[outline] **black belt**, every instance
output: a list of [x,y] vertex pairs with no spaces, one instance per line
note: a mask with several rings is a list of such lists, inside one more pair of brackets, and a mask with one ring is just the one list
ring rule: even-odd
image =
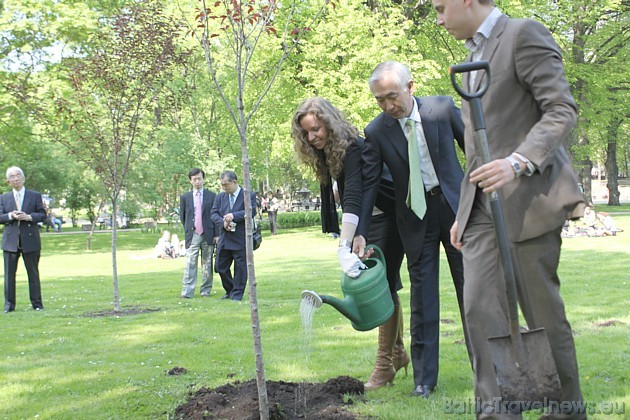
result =
[[440,186],[439,186],[434,187],[434,188],[427,192],[428,195],[433,196],[437,195],[442,194],[442,191]]

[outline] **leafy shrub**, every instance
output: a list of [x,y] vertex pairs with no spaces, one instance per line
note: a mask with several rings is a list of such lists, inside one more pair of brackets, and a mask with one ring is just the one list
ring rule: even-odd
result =
[[[297,228],[315,226],[321,226],[321,216],[319,211],[301,211],[299,212],[278,212],[277,219],[278,225],[282,228]],[[263,219],[260,227],[264,230],[269,230],[269,225],[268,218],[263,215]]]

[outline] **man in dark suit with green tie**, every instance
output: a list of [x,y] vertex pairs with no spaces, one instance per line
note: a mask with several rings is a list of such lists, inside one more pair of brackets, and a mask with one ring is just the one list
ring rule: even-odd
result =
[[413,396],[429,397],[438,382],[439,336],[439,277],[440,243],[444,247],[461,311],[463,316],[463,289],[464,281],[461,254],[450,244],[449,231],[458,208],[459,190],[463,172],[456,155],[456,145],[463,149],[464,125],[452,98],[438,96],[414,97],[414,83],[409,69],[400,62],[390,61],[379,64],[372,73],[368,81],[370,89],[382,111],[365,129],[366,136],[362,170],[364,193],[355,250],[362,256],[365,239],[369,234],[370,215],[375,202],[381,180],[383,163],[389,167],[394,184],[396,221],[407,259],[411,288],[411,357],[414,374]]

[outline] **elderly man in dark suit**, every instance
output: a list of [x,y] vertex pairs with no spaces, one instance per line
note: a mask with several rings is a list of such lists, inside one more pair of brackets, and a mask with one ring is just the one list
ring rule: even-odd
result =
[[29,285],[29,294],[32,307],[36,310],[43,310],[39,272],[38,266],[41,248],[41,243],[38,223],[46,220],[46,213],[41,194],[24,188],[25,178],[23,171],[18,167],[7,168],[6,177],[8,183],[13,190],[0,196],[0,223],[5,224],[2,242],[2,246],[4,257],[4,292],[5,298],[4,313],[15,311],[16,301],[16,273],[19,259],[22,255],[27,272]]
[[414,83],[407,67],[400,63],[391,61],[378,64],[369,79],[369,86],[382,111],[365,129],[366,138],[363,160],[364,195],[355,250],[362,256],[372,208],[375,202],[384,163],[390,168],[395,190],[396,218],[407,261],[411,285],[411,356],[414,374],[413,396],[428,397],[436,385],[438,377],[439,323],[439,248],[441,243],[445,249],[461,313],[463,319],[463,269],[461,255],[450,243],[449,232],[458,207],[459,189],[463,174],[455,152],[455,142],[462,148],[464,128],[459,111],[450,97],[413,97]]
[[[223,286],[226,292],[221,299],[230,299],[234,301],[241,301],[243,297],[247,280],[245,221],[245,213],[243,189],[239,186],[236,173],[232,171],[224,171],[220,177],[221,186],[223,190],[216,197],[211,214],[213,222],[223,227],[218,241],[216,263],[217,271],[221,277]],[[252,215],[256,215],[256,196],[252,191],[251,196]],[[232,276],[231,267],[234,262],[234,273]]]
[[[500,190],[514,263],[519,299],[529,329],[545,327],[562,386],[562,401],[571,403],[562,405],[546,415],[551,418],[584,418],[586,414],[572,410],[582,402],[573,336],[559,291],[558,269],[561,244],[561,230],[565,220],[581,217],[585,206],[564,142],[576,123],[576,105],[565,77],[560,49],[547,29],[540,23],[527,19],[511,19],[501,13],[491,0],[433,0],[438,24],[443,26],[457,39],[465,40],[470,52],[469,61],[486,60],[490,63],[491,84],[482,99],[489,147],[493,160],[484,166],[475,152],[469,105],[465,102],[462,107],[466,130],[465,134],[467,171],[462,187],[459,211],[451,235],[452,243],[462,251],[466,276],[465,301],[466,315],[473,351],[476,398],[485,406],[500,396],[487,338],[509,333],[503,273],[491,218],[488,193]],[[464,76],[463,85],[476,92],[484,81],[485,72]],[[508,418],[509,412],[479,413],[479,417]]]
[[205,172],[199,168],[194,168],[189,171],[188,176],[193,189],[180,197],[180,218],[185,231],[186,266],[183,277],[183,286],[181,294],[181,298],[193,298],[196,287],[199,255],[201,254],[202,278],[202,283],[200,287],[200,296],[205,297],[210,296],[213,284],[212,259],[213,249],[218,239],[219,227],[214,224],[211,218],[211,209],[217,194],[204,188]]

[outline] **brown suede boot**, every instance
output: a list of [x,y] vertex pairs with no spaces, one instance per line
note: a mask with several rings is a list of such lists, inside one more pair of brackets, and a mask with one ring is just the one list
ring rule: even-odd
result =
[[397,373],[401,368],[404,368],[406,377],[407,373],[407,368],[410,362],[409,356],[405,349],[403,335],[404,337],[404,326],[402,310],[402,306],[395,306],[394,316],[397,316],[398,320],[397,336],[395,342],[393,349],[393,367]]
[[378,350],[374,369],[368,381],[364,385],[366,390],[376,389],[393,382],[396,372],[393,365],[393,350],[395,341],[398,334],[398,321],[397,310],[395,309],[393,314],[384,324],[379,327],[379,331]]

